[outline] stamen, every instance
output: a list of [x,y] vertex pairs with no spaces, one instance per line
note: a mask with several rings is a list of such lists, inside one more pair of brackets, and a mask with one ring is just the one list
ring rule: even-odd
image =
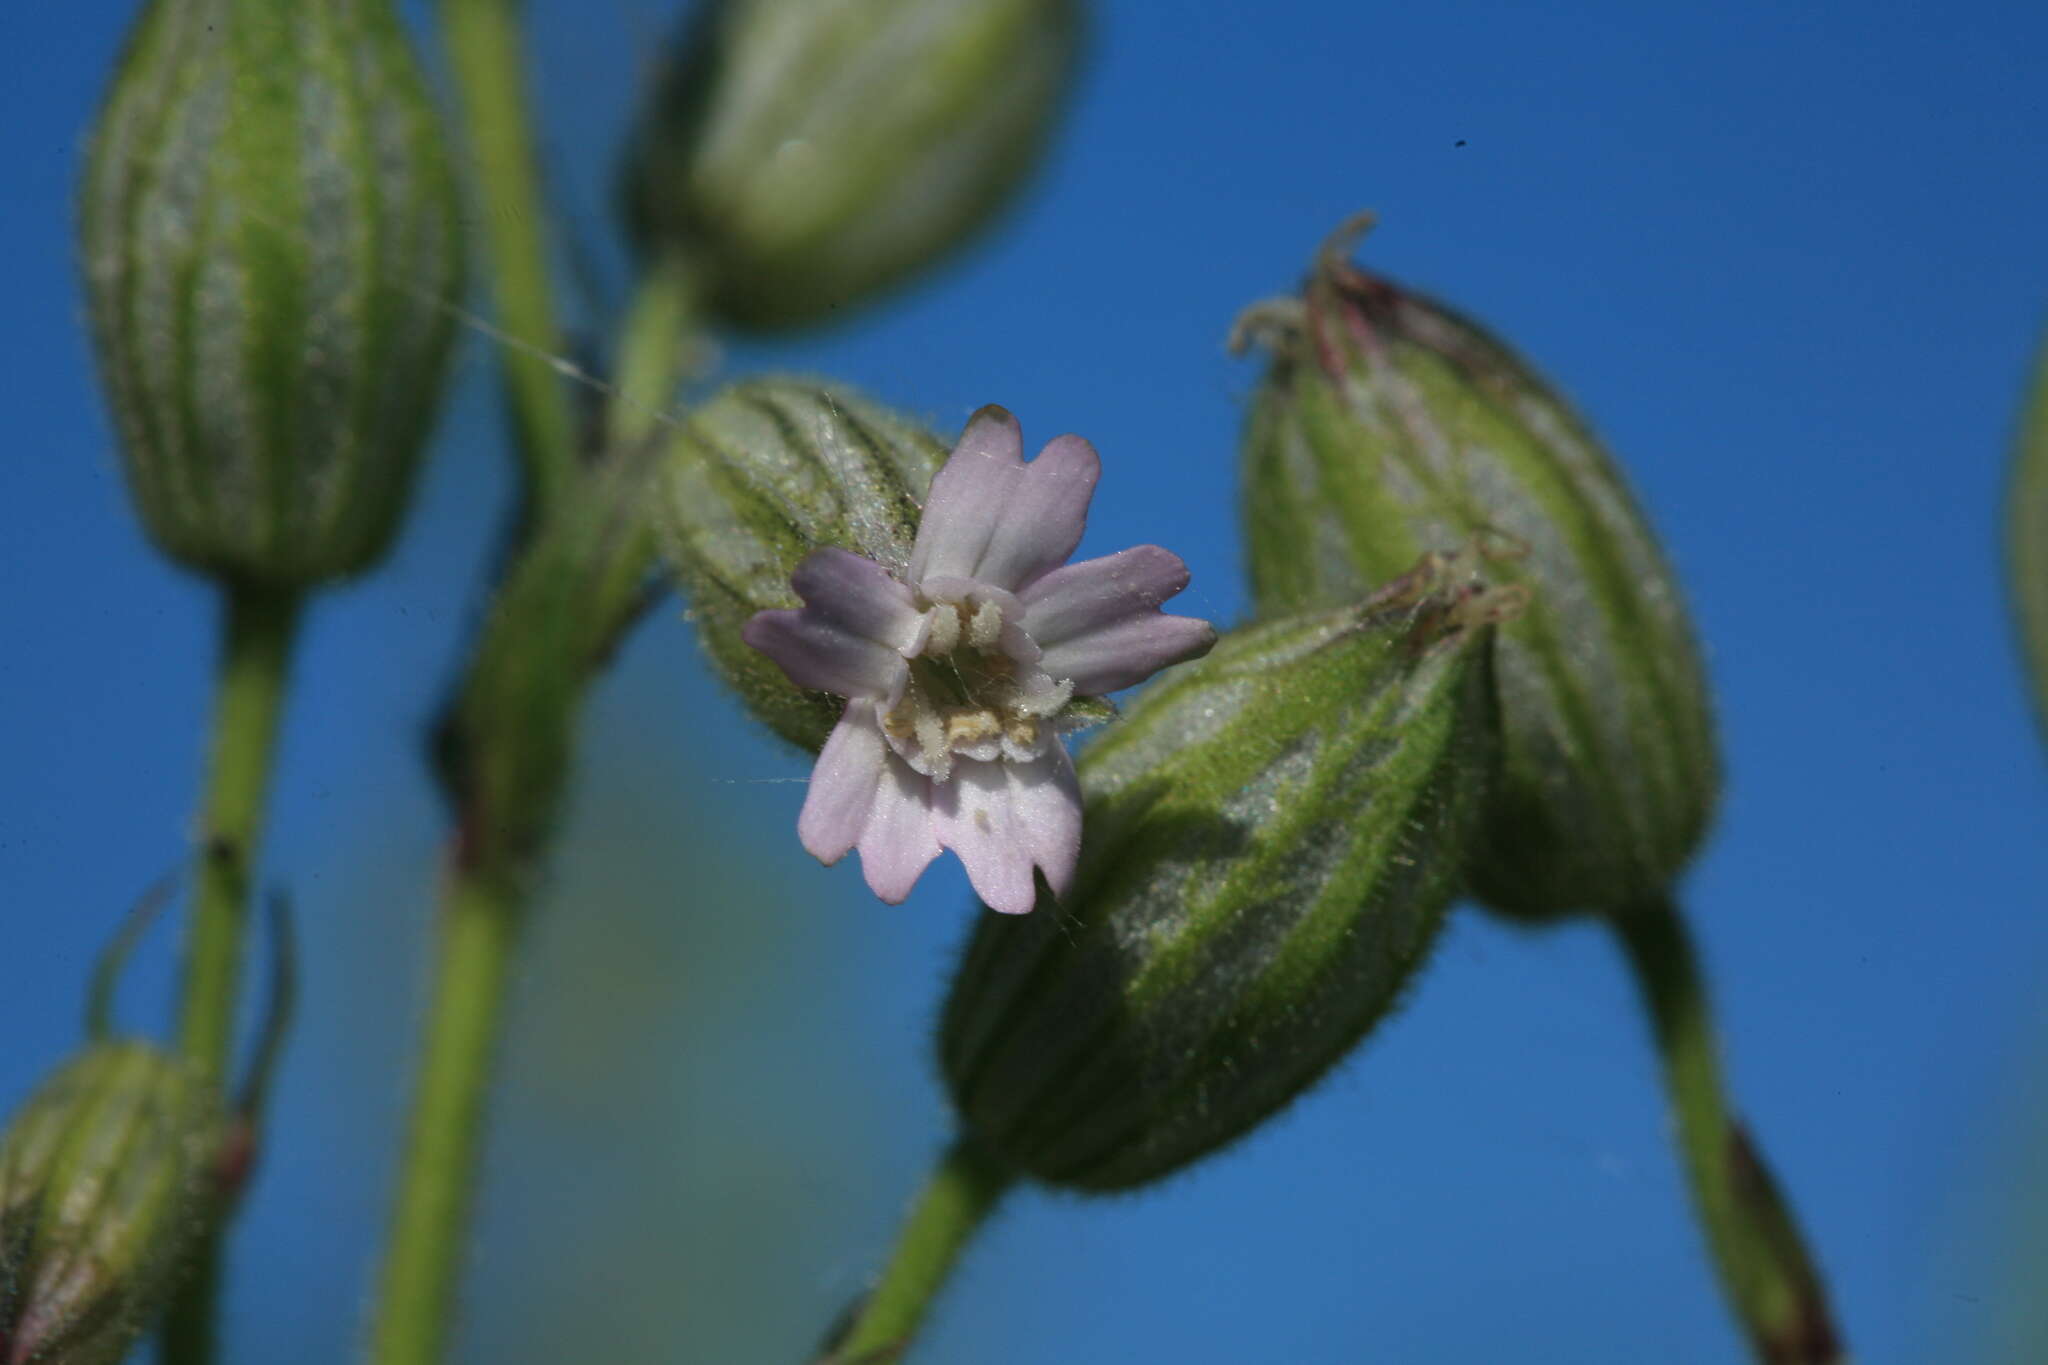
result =
[[935,709],[926,706],[920,708],[915,717],[915,731],[920,754],[928,766],[927,775],[937,781],[947,781],[951,772],[951,751],[945,737],[945,726]]
[[1002,728],[997,716],[990,710],[955,711],[946,717],[946,739],[955,749],[998,737]]
[[950,655],[958,644],[961,631],[961,616],[959,608],[955,604],[941,602],[930,610],[930,626],[924,653],[928,655]]
[[[882,717],[883,729],[898,753],[916,771],[936,782],[948,782],[960,760],[1030,762],[1040,757],[1058,728],[1058,717],[1073,700],[1072,680],[1053,681],[1006,653],[1001,644],[1006,626],[1003,608],[993,600],[976,602],[937,601],[927,608],[920,649],[911,662],[911,679],[899,704]],[[1025,693],[1022,673],[1038,688]]]
[[1062,679],[1049,689],[1034,694],[1020,695],[1012,704],[1017,711],[1030,716],[1051,716],[1065,708],[1072,699],[1074,688],[1073,679]]
[[969,630],[969,642],[974,648],[985,651],[993,650],[999,641],[1003,622],[1001,609],[993,600],[984,600],[975,612]]

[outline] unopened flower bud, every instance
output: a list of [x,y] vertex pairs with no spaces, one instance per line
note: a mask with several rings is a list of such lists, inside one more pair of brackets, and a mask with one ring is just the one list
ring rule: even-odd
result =
[[457,196],[439,119],[390,0],[153,0],[137,24],[96,127],[81,196],[81,231],[91,328],[131,490],[149,534],[166,554],[209,573],[281,587],[309,583],[362,570],[381,557],[399,521],[443,383],[462,266]]
[[1349,262],[1347,252],[1363,222],[1342,227],[1317,259],[1303,298],[1250,311],[1239,329],[1271,344],[1272,364],[1254,402],[1245,438],[1247,526],[1253,587],[1261,613],[1290,612],[1346,600],[1424,552],[1484,541],[1495,573],[1530,587],[1531,608],[1502,633],[1497,673],[1504,738],[1503,773],[1490,800],[1472,871],[1475,894],[1497,910],[1533,917],[1618,906],[1666,887],[1694,851],[1710,819],[1719,774],[1702,665],[1671,570],[1613,461],[1565,401],[1515,355],[1471,321]]
[[1245,1133],[1312,1084],[1386,1014],[1425,953],[1457,887],[1476,807],[1495,758],[1489,626],[1520,609],[1520,589],[1482,587],[1463,558],[1434,557],[1360,606],[1276,619],[1228,634],[1206,658],[1167,674],[1081,755],[1086,814],[1080,866],[1058,913],[982,918],[954,980],[941,1028],[941,1064],[966,1131],[1015,1170],[1049,1183],[1096,1190],[1123,1189],[1164,1175]]
[[0,1137],[0,1360],[10,1365],[114,1365],[168,1297],[181,1264],[205,1234],[216,1192],[217,1164],[230,1128],[211,1089],[179,1058],[133,1040],[94,1043],[45,1081]]
[[701,15],[640,126],[626,170],[627,210],[635,236],[650,250],[679,247],[697,260],[711,310],[741,327],[792,327],[829,320],[960,246],[1005,204],[1043,153],[1072,81],[1081,25],[1079,0],[720,0]]
[[800,562],[820,547],[839,547],[900,575],[907,572],[919,525],[921,502],[948,449],[929,432],[848,391],[795,380],[769,379],[735,384],[692,412],[669,440],[654,512],[664,548],[684,591],[700,639],[713,665],[759,719],[788,741],[814,753],[821,748],[846,707],[843,697],[798,687],[774,660],[742,639],[743,628],[760,611],[802,606],[790,580]]

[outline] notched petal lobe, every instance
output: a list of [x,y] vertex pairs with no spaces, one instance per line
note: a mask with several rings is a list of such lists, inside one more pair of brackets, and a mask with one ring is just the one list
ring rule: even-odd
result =
[[1069,434],[1050,442],[1016,479],[1012,493],[1000,509],[993,531],[973,575],[983,581],[1016,592],[1063,564],[1079,544],[1100,470],[1100,459],[1089,441]]
[[1021,429],[1012,413],[991,404],[974,414],[945,465],[934,475],[923,511],[909,567],[909,581],[915,585],[930,576],[972,577],[1023,469]]
[[1041,666],[1051,677],[1072,680],[1076,694],[1099,695],[1134,685],[1165,667],[1205,654],[1215,641],[1215,629],[1200,619],[1162,614],[1157,608],[1188,585],[1189,574],[1181,558],[1159,547],[1147,545],[1056,569],[1024,591],[1025,625],[1043,650]]

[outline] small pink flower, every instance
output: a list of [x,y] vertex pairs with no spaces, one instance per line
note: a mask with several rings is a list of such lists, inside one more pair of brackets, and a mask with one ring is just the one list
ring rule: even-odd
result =
[[1158,611],[1189,579],[1182,560],[1151,544],[1075,564],[1065,562],[1080,540],[1100,465],[1092,445],[1075,435],[1058,437],[1027,465],[1017,422],[1007,410],[989,405],[975,414],[931,486],[907,572],[900,578],[876,562],[833,547],[812,552],[791,576],[803,608],[760,612],[742,630],[747,643],[769,655],[797,685],[846,696],[847,707],[819,756],[797,827],[803,847],[828,865],[858,847],[867,884],[884,902],[900,903],[944,847],[958,854],[980,899],[997,912],[1025,913],[1036,903],[1035,867],[1057,895],[1066,892],[1079,854],[1082,811],[1074,766],[1058,736],[1074,725],[1070,703],[1134,685],[1166,666],[1204,654],[1217,638],[1208,622]]

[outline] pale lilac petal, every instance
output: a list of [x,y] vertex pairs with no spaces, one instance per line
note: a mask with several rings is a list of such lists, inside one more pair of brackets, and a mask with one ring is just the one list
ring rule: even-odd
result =
[[903,658],[919,641],[923,620],[910,590],[875,562],[836,548],[824,548],[804,558],[792,576],[792,586],[804,603],[802,610],[760,612],[743,626],[742,639],[771,657],[796,684],[850,697],[870,697],[894,704],[908,676]]
[[941,853],[941,845],[933,830],[931,781],[913,770],[892,751],[885,756],[883,773],[873,798],[873,805],[858,845],[865,879],[872,892],[885,903],[900,904],[932,861]]
[[1033,865],[1045,866],[1049,883],[1064,887],[1070,879],[1080,844],[1080,801],[1070,761],[1056,744],[1033,763],[959,761],[951,781],[934,787],[933,826],[940,842],[959,855],[977,895],[992,909],[1004,913],[1025,913],[1037,903]]
[[1019,680],[1025,684],[1027,690],[1035,690],[1032,678],[1043,674],[1039,666],[1044,653],[1029,631],[1012,617],[1005,621],[998,643],[1001,652],[1017,665]]
[[841,549],[828,547],[814,551],[799,564],[791,577],[791,586],[804,603],[805,615],[851,635],[862,637],[904,653],[916,638],[922,617],[911,590],[876,562]]
[[985,601],[993,601],[1007,620],[1022,620],[1025,609],[1021,598],[1005,589],[973,578],[953,575],[933,575],[920,580],[919,589],[928,601],[964,604],[971,608]]
[[1076,695],[1096,696],[1132,686],[1167,666],[1206,654],[1216,641],[1216,632],[1209,623],[1195,618],[1144,613],[1069,639],[1046,650],[1040,666],[1055,679],[1072,679]]
[[1065,563],[1080,542],[1100,469],[1099,459],[1090,442],[1069,434],[1051,441],[1025,468],[999,512],[990,541],[973,571],[976,579],[1016,591]]
[[1107,556],[1058,567],[1030,585],[1020,596],[1025,606],[1024,625],[1043,648],[1048,647],[1154,609],[1186,587],[1190,576],[1182,559],[1156,545],[1141,545]]
[[[901,902],[941,850],[954,850],[982,901],[996,911],[1015,914],[1035,908],[1040,874],[1055,898],[1068,893],[1081,846],[1082,802],[1073,762],[1061,744],[1036,737],[1059,728],[1070,697],[1120,690],[1170,664],[1205,653],[1217,638],[1209,623],[1159,612],[1189,581],[1185,564],[1158,546],[1144,546],[1078,565],[1063,565],[1081,539],[1100,467],[1094,448],[1079,437],[1060,437],[1026,465],[1017,421],[993,405],[976,413],[931,485],[906,580],[846,550],[823,549],[806,558],[791,579],[804,608],[759,613],[743,628],[743,639],[769,655],[798,684],[846,694],[851,702],[820,756],[798,825],[803,846],[829,864],[858,848],[867,885],[885,902]],[[934,667],[955,663],[968,718],[987,706],[1002,728],[993,738],[920,696],[906,734],[885,733],[878,718],[906,695],[912,661],[930,652]],[[962,648],[1005,656],[1008,664],[949,656]]]
[[1004,913],[1022,913],[1033,909],[1036,899],[1032,854],[1015,829],[1009,765],[1004,762],[957,761],[951,781],[936,786],[933,826],[941,843],[959,855],[977,895],[991,908]]
[[818,757],[798,824],[799,838],[806,850],[829,866],[858,846],[865,880],[874,894],[887,903],[900,903],[942,849],[932,827],[930,782],[889,751],[870,701],[852,701]]
[[1099,695],[1138,683],[1163,667],[1206,653],[1217,637],[1208,623],[1192,618],[1159,614],[1159,605],[1186,587],[1189,573],[1179,557],[1157,546],[1146,545],[1055,569],[1025,589],[1025,626],[1044,651],[1039,665],[1054,679],[1071,679],[1078,695]]
[[1012,777],[1012,806],[1020,832],[1055,895],[1063,897],[1070,886],[1080,850],[1082,827],[1082,800],[1074,764],[1063,745],[1054,740],[1039,759],[1029,764],[1010,763],[1006,765]]
[[886,746],[871,701],[851,701],[818,756],[798,822],[799,838],[805,850],[829,866],[861,841],[885,777]]
[[1023,472],[1021,431],[1015,417],[999,406],[989,405],[975,412],[945,465],[935,474],[925,503],[909,567],[909,582],[920,585],[928,576],[971,577]]
[[852,698],[866,698],[893,702],[901,693],[908,671],[903,657],[883,644],[833,628],[806,612],[779,610],[759,612],[741,627],[742,640],[770,657],[796,685]]

